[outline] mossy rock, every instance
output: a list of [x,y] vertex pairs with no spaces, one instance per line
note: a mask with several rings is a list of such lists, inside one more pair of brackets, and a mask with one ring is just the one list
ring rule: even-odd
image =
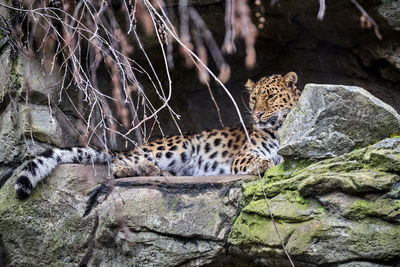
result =
[[[303,264],[316,265],[336,264],[355,261],[387,264],[400,260],[400,247],[397,243],[400,239],[400,230],[398,226],[400,218],[400,179],[399,175],[400,149],[400,137],[396,137],[383,140],[374,145],[359,149],[338,157],[317,162],[304,161],[297,164],[293,162],[282,163],[267,171],[262,180],[263,188],[258,180],[243,184],[244,198],[244,207],[232,228],[229,239],[232,249],[241,253],[255,255],[266,263],[271,256],[271,251],[275,249],[274,257],[285,257],[275,227],[279,231],[281,238],[295,262]],[[268,199],[268,206],[265,199],[262,187]]]

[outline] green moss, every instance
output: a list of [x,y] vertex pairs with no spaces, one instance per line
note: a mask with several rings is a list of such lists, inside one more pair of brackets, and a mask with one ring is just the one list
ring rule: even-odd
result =
[[[286,162],[286,161],[271,168],[267,170],[262,180],[264,188],[268,197],[272,197],[287,189],[291,190],[294,186],[291,186],[291,181],[286,181],[293,176],[301,172],[301,170],[310,164],[310,161],[306,160],[302,160],[297,162],[292,161]],[[248,182],[243,184],[243,192],[245,203],[247,203],[252,200],[256,200],[264,197],[261,185],[259,180]]]
[[239,215],[237,214],[235,214],[232,219],[232,220],[233,225],[236,221]]
[[400,222],[399,215],[400,217],[400,200],[386,199],[381,199],[374,201],[369,201],[361,199],[353,202],[345,212],[343,213],[344,217],[354,220],[364,219],[368,217],[372,217],[379,218],[390,221],[395,221]]
[[326,211],[324,207],[322,206],[320,206],[317,208],[320,213],[320,214],[324,214]]
[[309,200],[304,198],[301,196],[300,195],[297,191],[295,191],[293,192],[297,194],[295,200],[296,198],[296,202],[304,205],[308,205],[309,201]]
[[371,150],[367,152],[363,159],[366,168],[375,169],[382,171],[389,172],[399,172],[400,170],[400,151],[398,152],[388,149],[371,149]]
[[270,210],[274,216],[275,219],[284,222],[294,223],[308,221],[315,217],[319,217],[320,213],[319,208],[320,204],[316,200],[311,201],[300,196],[299,191],[284,191],[275,197],[268,200],[269,205],[269,210],[268,210],[268,206],[264,198],[256,201],[251,201],[248,205],[243,208],[243,212],[249,213],[253,213],[270,219],[269,211]]
[[354,150],[349,153],[339,157],[337,158],[341,158],[346,161],[359,161],[363,157],[367,150],[367,148],[359,148]]
[[291,174],[291,170],[287,168],[285,164],[281,163],[267,170],[265,174],[264,173],[264,178],[269,178],[275,180],[285,179],[287,177]]
[[[245,213],[241,213],[237,219],[234,225],[231,230],[229,237],[228,242],[234,245],[239,245],[247,242],[251,240],[260,243],[263,239],[265,231],[260,230],[258,226],[265,223],[270,223],[264,218],[259,218],[253,215],[249,215]],[[251,224],[248,223],[251,221]],[[253,226],[256,225],[256,227]]]
[[400,137],[399,133],[395,132],[391,135],[390,139],[391,138],[396,138]]
[[372,208],[369,202],[364,200],[357,200],[356,202],[355,200],[348,210],[345,216],[354,219],[362,219],[368,216],[366,215],[369,213],[370,213],[371,208]]
[[[239,246],[244,244],[255,243],[270,247],[280,247],[280,241],[273,224],[270,219],[255,214],[241,213],[235,223],[231,230],[228,240],[229,243]],[[298,224],[281,224],[277,219],[275,223],[282,238],[285,242],[293,232],[296,227],[298,227]]]
[[268,178],[270,182],[274,181],[278,181],[284,179],[286,179],[291,176],[296,174],[299,171],[305,168],[311,164],[313,163],[308,160],[302,159],[304,160],[294,161],[285,161],[267,170],[264,176],[264,178]]
[[35,198],[30,198],[22,201],[16,198],[15,192],[13,189],[13,181],[15,181],[15,176],[14,179],[10,178],[10,182],[8,183],[0,189],[0,218],[7,216],[26,216],[35,215],[35,212],[32,206],[35,202]]

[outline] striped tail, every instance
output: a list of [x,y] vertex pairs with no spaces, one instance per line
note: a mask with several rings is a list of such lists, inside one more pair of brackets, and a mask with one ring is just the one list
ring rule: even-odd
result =
[[91,148],[57,148],[53,149],[49,149],[42,153],[34,159],[27,163],[20,173],[15,184],[16,195],[18,199],[23,199],[28,197],[37,184],[47,176],[58,164],[67,163],[106,163],[112,159],[111,155],[101,152]]

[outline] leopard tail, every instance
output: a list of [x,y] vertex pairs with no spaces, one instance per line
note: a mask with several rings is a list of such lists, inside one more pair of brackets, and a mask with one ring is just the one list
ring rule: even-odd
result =
[[99,163],[104,164],[112,160],[111,155],[96,150],[92,148],[57,148],[51,149],[45,151],[29,162],[25,165],[19,174],[15,185],[16,195],[18,199],[22,199],[26,198],[30,195],[37,184],[50,174],[50,173],[58,164],[69,163],[79,163],[83,164],[90,163]]

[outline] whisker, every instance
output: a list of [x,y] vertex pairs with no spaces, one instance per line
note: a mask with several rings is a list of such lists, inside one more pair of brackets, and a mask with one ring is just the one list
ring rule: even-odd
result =
[[243,93],[242,95],[243,91],[242,90],[241,95],[241,100],[244,106],[249,113],[252,114],[252,112],[248,106],[247,107],[248,103],[247,105],[243,98]]

